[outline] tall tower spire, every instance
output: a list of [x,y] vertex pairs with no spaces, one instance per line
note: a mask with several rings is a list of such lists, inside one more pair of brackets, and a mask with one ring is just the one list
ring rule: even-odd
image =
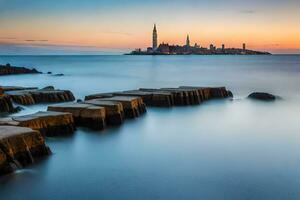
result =
[[156,24],[154,24],[153,32],[152,37],[152,49],[155,50],[157,49],[157,38],[158,36],[157,35]]
[[186,46],[189,47],[190,47],[190,42],[189,35],[187,35],[186,42]]

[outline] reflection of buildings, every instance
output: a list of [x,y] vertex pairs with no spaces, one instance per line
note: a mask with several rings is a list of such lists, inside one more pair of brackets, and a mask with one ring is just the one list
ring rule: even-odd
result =
[[208,47],[210,48],[202,47],[196,43],[195,43],[194,47],[190,45],[190,38],[188,34],[187,36],[185,45],[182,46],[178,45],[169,45],[168,43],[164,43],[164,42],[158,45],[158,35],[156,26],[154,23],[154,26],[152,36],[152,47],[148,47],[146,51],[142,51],[141,49],[135,49],[137,50],[131,52],[130,55],[187,55],[191,54],[198,55],[227,55],[225,54],[234,55],[246,55],[269,54],[271,53],[266,52],[262,52],[250,50],[246,49],[246,45],[247,44],[243,43],[242,48],[225,48],[225,46],[223,43],[221,48],[218,48],[212,44]]

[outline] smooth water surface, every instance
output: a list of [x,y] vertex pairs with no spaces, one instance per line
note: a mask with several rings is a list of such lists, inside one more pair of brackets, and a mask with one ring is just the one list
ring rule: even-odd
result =
[[[66,76],[59,77],[45,74],[8,76],[0,77],[0,85],[43,86],[52,85],[58,88],[72,90],[78,99],[95,92],[105,92],[146,87],[174,87],[182,85],[211,86],[227,86],[235,95],[235,100],[217,100],[206,102],[198,106],[166,108],[148,108],[147,114],[135,120],[127,120],[122,126],[99,132],[79,128],[73,136],[58,138],[49,138],[45,140],[55,154],[31,166],[10,175],[0,178],[0,199],[10,200],[37,199],[52,200],[81,199],[203,199],[210,200],[257,199],[265,200],[300,199],[300,128],[299,124],[300,102],[300,56],[277,55],[273,56],[0,56],[0,63],[25,66],[33,66],[42,72],[64,73]],[[252,101],[245,98],[251,91],[265,91],[279,95],[284,99],[271,103]],[[45,109],[47,105],[28,106],[19,115]]]

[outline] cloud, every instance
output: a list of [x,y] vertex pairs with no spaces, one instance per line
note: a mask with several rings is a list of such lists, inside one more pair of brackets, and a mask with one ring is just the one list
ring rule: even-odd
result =
[[36,40],[32,39],[23,40],[26,42],[48,42],[48,40]]
[[103,33],[110,34],[114,34],[121,35],[130,36],[134,34],[125,32],[111,31],[103,31]]
[[240,12],[244,14],[253,14],[257,12],[253,10],[252,10],[241,10]]
[[0,39],[7,40],[14,40],[18,38],[13,37],[0,37]]

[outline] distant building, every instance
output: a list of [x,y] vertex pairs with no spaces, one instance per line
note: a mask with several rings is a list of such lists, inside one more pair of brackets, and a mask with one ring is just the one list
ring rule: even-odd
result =
[[153,32],[152,37],[152,49],[154,52],[157,48],[157,47],[158,41],[157,43],[158,39],[156,27],[156,24],[154,24]]
[[189,47],[190,47],[190,42],[189,35],[187,35],[186,42],[186,46]]
[[243,43],[243,48],[244,52],[246,49],[246,45],[247,44]]
[[146,50],[136,49],[129,54],[130,55],[248,55],[271,54],[267,52],[262,52],[246,49],[246,45],[244,42],[242,45],[242,49],[240,48],[226,48],[225,50],[225,46],[224,44],[219,48],[215,48],[217,47],[212,44],[210,44],[209,48],[205,47],[202,47],[196,43],[192,46],[191,45],[189,35],[187,35],[185,45],[170,45],[167,43],[161,42],[163,43],[158,44],[158,36],[157,31],[156,24],[154,24],[152,36],[152,47],[148,47]]

